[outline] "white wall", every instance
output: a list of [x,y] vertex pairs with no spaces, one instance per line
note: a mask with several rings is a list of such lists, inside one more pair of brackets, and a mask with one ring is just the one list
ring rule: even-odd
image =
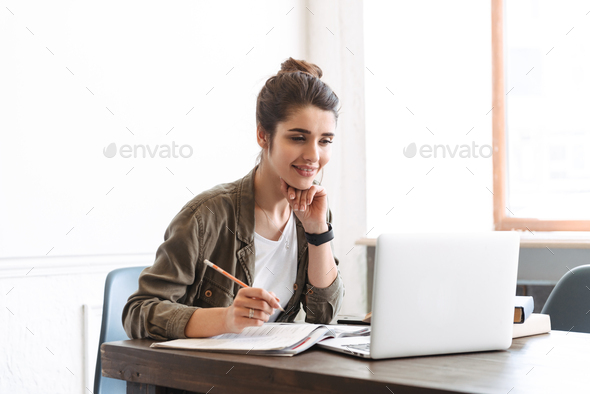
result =
[[[102,299],[106,274],[116,267],[146,265],[151,264],[151,254],[145,255],[49,257],[20,259],[3,259],[0,269],[0,292],[2,296],[0,358],[0,392],[31,393],[37,392],[50,393],[87,393],[93,391],[93,379],[100,326]],[[89,306],[89,313],[85,316],[83,305]]]
[[376,237],[384,231],[426,231],[493,230],[493,214],[492,191],[492,159],[445,157],[425,158],[418,155],[406,159],[402,150],[412,143],[423,145],[449,145],[453,150],[456,145],[491,145],[491,2],[455,0],[449,1],[389,2],[365,1],[365,62],[367,150],[367,237]]
[[[0,259],[0,392],[88,393],[84,368],[83,305],[101,306],[105,274],[118,266],[149,265],[172,217],[195,194],[218,183],[235,180],[250,171],[259,150],[255,141],[255,98],[265,80],[280,69],[280,63],[288,57],[304,57],[304,7],[300,1],[218,2],[101,2],[96,4],[72,2],[6,1],[0,15]],[[194,154],[189,158],[105,158],[102,150],[109,145],[171,145],[191,145]]]
[[[265,80],[279,69],[282,61],[289,56],[300,57],[303,53],[301,6],[286,14],[297,2],[222,3],[188,2],[160,5],[135,2],[88,4],[76,3],[14,2],[1,12],[0,43],[4,60],[0,67],[3,88],[0,93],[4,112],[1,118],[0,174],[3,191],[0,197],[0,257],[44,256],[151,252],[172,217],[192,195],[223,181],[232,181],[246,174],[253,165],[259,149],[255,140],[255,98]],[[123,145],[190,145],[194,152],[190,158],[105,158],[103,148],[114,142],[119,147]]]

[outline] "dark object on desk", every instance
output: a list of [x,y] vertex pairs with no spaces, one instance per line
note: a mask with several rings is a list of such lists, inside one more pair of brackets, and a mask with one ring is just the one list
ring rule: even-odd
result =
[[370,316],[367,320],[367,316],[357,315],[341,315],[337,316],[337,324],[343,324],[364,325],[370,325]]
[[117,379],[103,377],[101,371],[101,357],[100,346],[105,342],[128,339],[122,324],[122,311],[129,297],[138,287],[138,279],[141,272],[145,267],[132,267],[113,270],[107,276],[105,283],[105,287],[101,329],[99,339],[99,343],[97,360],[94,381],[94,394],[122,394],[126,393],[126,386],[125,382]]
[[529,296],[515,296],[515,304],[514,319],[513,323],[520,324],[524,323],[527,318],[533,313],[534,307],[534,302],[533,297]]
[[577,332],[590,333],[590,318],[588,312],[590,308],[590,265],[586,265],[576,267],[569,271],[560,279],[547,300],[541,313],[550,315],[552,330],[571,331]]

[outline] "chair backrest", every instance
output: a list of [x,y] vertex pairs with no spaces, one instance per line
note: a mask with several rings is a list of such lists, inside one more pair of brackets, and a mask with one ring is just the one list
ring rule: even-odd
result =
[[105,342],[124,340],[129,339],[123,328],[122,319],[122,311],[130,295],[138,289],[138,279],[141,271],[147,267],[132,267],[113,270],[106,277],[101,328],[99,342],[94,382],[94,394],[109,394],[126,393],[126,382],[122,380],[107,378],[102,376],[101,371],[101,361],[100,346]]
[[571,331],[577,332],[590,333],[590,290],[590,265],[585,265],[574,268],[560,279],[548,298],[541,312],[550,315],[552,330]]

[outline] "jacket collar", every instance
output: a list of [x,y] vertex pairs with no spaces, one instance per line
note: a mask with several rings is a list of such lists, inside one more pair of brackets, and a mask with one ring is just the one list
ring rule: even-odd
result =
[[237,226],[237,238],[246,243],[246,244],[250,244],[254,242],[255,223],[254,208],[255,204],[254,199],[254,181],[255,175],[258,165],[257,165],[239,183],[237,200],[238,201],[237,212],[238,221]]

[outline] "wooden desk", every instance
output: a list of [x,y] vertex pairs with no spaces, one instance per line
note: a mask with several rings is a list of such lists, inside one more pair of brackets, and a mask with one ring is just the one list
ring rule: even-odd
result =
[[103,376],[128,380],[128,393],[173,393],[182,391],[168,390],[164,387],[214,394],[221,393],[385,393],[447,393],[452,392],[516,394],[521,393],[590,393],[590,334],[554,331],[548,334],[515,339],[509,351],[484,352],[453,355],[369,361],[314,348],[293,357],[273,357],[238,355],[148,348],[152,340],[134,340],[105,343],[101,348]]

